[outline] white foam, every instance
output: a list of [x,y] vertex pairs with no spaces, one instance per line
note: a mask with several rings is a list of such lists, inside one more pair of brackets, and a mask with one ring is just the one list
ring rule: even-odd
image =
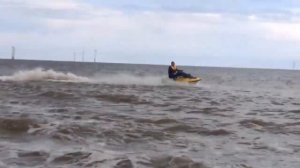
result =
[[278,152],[292,153],[295,151],[293,149],[286,147],[278,143],[271,143],[269,146],[270,149],[275,151]]
[[48,80],[59,81],[78,82],[87,82],[91,81],[87,78],[85,77],[78,76],[72,73],[67,73],[59,72],[49,69],[50,70],[45,70],[42,68],[36,68],[32,70],[29,70],[19,71],[10,76],[0,76],[0,80],[5,81],[39,81]]

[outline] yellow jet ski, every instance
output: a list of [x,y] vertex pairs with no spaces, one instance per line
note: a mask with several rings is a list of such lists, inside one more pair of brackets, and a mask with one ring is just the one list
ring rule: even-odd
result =
[[176,82],[188,83],[193,84],[200,82],[198,81],[201,81],[201,78],[199,77],[192,77],[194,78],[184,77],[181,76],[174,79]]

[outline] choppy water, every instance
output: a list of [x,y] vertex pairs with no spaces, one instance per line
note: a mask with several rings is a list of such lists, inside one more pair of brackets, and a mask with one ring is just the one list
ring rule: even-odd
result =
[[300,168],[300,71],[189,67],[182,69],[202,77],[203,81],[196,85],[180,85],[168,80],[166,76],[167,67],[163,66],[112,64],[90,64],[59,62],[12,61],[0,60],[0,167],[61,167],[66,168],[73,167],[156,168],[294,168]]

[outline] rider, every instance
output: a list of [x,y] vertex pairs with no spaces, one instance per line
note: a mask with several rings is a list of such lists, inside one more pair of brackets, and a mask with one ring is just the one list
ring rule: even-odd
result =
[[183,76],[181,77],[193,78],[193,76],[184,72],[181,70],[177,69],[177,68],[174,61],[172,61],[170,67],[169,65],[168,74],[170,79],[176,79],[178,77]]

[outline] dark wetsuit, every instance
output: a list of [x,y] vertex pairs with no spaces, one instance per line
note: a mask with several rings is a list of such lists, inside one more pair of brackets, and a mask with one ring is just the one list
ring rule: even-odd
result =
[[174,79],[180,76],[187,77],[191,78],[192,76],[191,75],[186,73],[181,70],[176,69],[175,71],[170,65],[168,71],[169,78]]

